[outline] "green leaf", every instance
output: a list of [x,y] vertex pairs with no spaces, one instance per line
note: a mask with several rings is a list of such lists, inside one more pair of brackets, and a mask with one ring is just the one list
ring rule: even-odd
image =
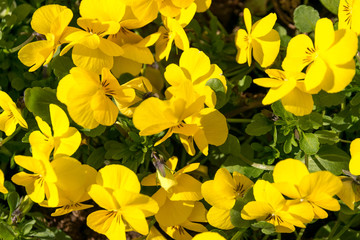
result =
[[284,153],[289,154],[292,150],[293,141],[295,141],[294,137],[294,133],[290,133],[292,134],[288,134],[286,137],[286,139],[284,143],[283,149]]
[[234,207],[230,210],[230,219],[232,224],[236,227],[242,228],[246,228],[250,227],[251,223],[250,221],[246,220],[244,220],[241,216],[241,211],[247,202],[246,202],[242,199],[238,199],[235,203]]
[[329,130],[319,130],[315,132],[315,136],[316,135],[318,139],[321,144],[327,144],[332,145],[338,142],[339,142],[338,132],[337,134],[335,131]]
[[345,99],[345,97],[346,97],[344,92],[334,93],[328,93],[324,91],[322,91],[315,95],[313,95],[314,103],[316,106],[329,107],[338,105],[342,103]]
[[81,129],[81,130],[86,136],[91,137],[95,137],[99,136],[103,133],[105,132],[106,128],[106,126],[100,125],[95,128],[93,129]]
[[105,155],[106,151],[104,147],[100,147],[96,149],[95,149],[90,155],[85,163],[91,166],[96,169],[98,169],[104,166]]
[[[219,79],[213,78],[211,79],[210,79],[206,82],[206,86],[210,86],[211,89],[215,92],[216,96],[216,104],[215,108],[218,109],[225,105],[229,98],[227,95],[230,95],[225,92],[225,88],[221,81]],[[229,90],[228,92],[230,92]]]
[[50,66],[52,68],[55,75],[57,77],[60,79],[69,74],[71,68],[75,66],[71,58],[66,56],[59,56],[59,55],[52,59]]
[[314,30],[315,28],[316,23],[320,18],[318,11],[313,8],[314,7],[304,5],[300,5],[295,9],[293,14],[294,16],[294,21],[296,28],[300,30],[302,32],[310,32]]
[[351,98],[353,99],[350,100],[350,104],[353,106],[359,105],[360,103],[360,92],[357,92],[355,96]]
[[252,78],[250,76],[246,75],[241,79],[239,80],[237,84],[238,88],[239,93],[240,92],[243,92],[250,87],[252,82]]
[[21,231],[23,235],[25,235],[29,234],[33,227],[36,222],[36,220],[32,219],[34,220],[31,220],[27,222],[23,225],[22,224],[21,228],[20,232]]
[[299,117],[299,126],[302,130],[317,129],[323,126],[323,121],[321,113],[313,112],[310,114],[305,116]]
[[282,101],[277,101],[271,105],[272,110],[275,115],[280,117],[285,120],[290,120],[294,119],[294,115],[287,111],[286,111],[281,102]]
[[13,12],[17,17],[17,21],[18,23],[22,21],[32,12],[34,8],[29,4],[22,4],[18,6],[17,6]]
[[129,150],[127,146],[124,144],[120,143],[116,141],[107,141],[104,145],[104,146],[106,150],[105,157],[106,159],[110,159],[119,160],[125,157],[129,154]]
[[321,3],[331,12],[336,15],[338,15],[338,11],[339,5],[340,0],[320,0]]
[[7,197],[7,201],[9,206],[10,212],[10,216],[16,208],[20,203],[20,198],[18,193],[16,192],[10,192]]
[[222,167],[226,168],[229,172],[233,172],[235,171],[244,175],[248,177],[255,178],[259,177],[263,172],[263,170],[256,168],[253,167],[243,162],[241,159],[231,155],[230,156],[229,155],[221,166]]
[[306,154],[311,155],[315,154],[318,152],[319,148],[319,142],[316,136],[312,133],[306,133],[302,132],[299,143],[300,143],[300,147]]
[[11,227],[6,223],[4,222],[0,222],[0,238],[2,239],[11,240],[15,239],[16,234],[15,233]]
[[246,126],[245,132],[249,135],[255,136],[259,136],[263,135],[272,130],[273,126],[271,122],[263,114],[259,113],[257,114],[255,114],[253,118],[251,123]]
[[28,110],[34,114],[35,116],[39,116],[40,117],[45,121],[49,123],[51,122],[50,119],[49,104],[55,104],[64,109],[65,109],[64,105],[56,98],[56,94],[55,90],[47,87],[43,88],[39,87],[36,87],[32,88],[28,88],[26,89],[24,94],[25,98],[25,104]]
[[341,174],[343,169],[348,169],[348,164],[350,160],[350,156],[347,153],[340,149],[335,146],[326,145],[322,145],[320,149],[316,155],[311,157],[313,161],[309,161],[309,170],[313,171],[317,171],[326,170],[331,172],[336,175],[340,175]]
[[273,225],[270,223],[264,221],[261,221],[251,224],[252,227],[261,229],[261,230],[263,233],[268,235],[274,233],[276,231],[274,225]]
[[241,150],[240,143],[238,139],[238,138],[233,135],[229,134],[227,139],[223,145],[219,146],[220,151],[225,154],[230,154],[234,156],[239,157],[240,155]]

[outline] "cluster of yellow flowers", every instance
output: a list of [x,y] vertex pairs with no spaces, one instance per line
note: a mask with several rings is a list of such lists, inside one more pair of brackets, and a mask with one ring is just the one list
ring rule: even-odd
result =
[[[196,12],[202,12],[209,8],[212,0],[142,0],[136,1],[102,0],[82,0],[80,4],[80,16],[77,20],[78,28],[69,26],[73,16],[72,11],[65,6],[47,5],[36,10],[31,21],[32,28],[38,33],[44,35],[46,39],[27,44],[18,52],[19,60],[33,71],[50,62],[55,54],[64,55],[71,49],[72,60],[76,66],[59,82],[56,95],[59,101],[65,104],[72,120],[82,128],[93,129],[100,125],[111,126],[117,121],[119,113],[131,118],[141,137],[166,132],[153,146],[160,145],[174,134],[178,134],[179,139],[188,154],[193,156],[196,152],[194,142],[202,154],[209,155],[209,145],[221,146],[228,138],[228,128],[225,116],[215,108],[217,101],[215,92],[206,83],[211,79],[218,79],[227,92],[227,82],[219,66],[211,63],[209,58],[204,52],[191,47],[184,29],[192,19]],[[322,219],[328,216],[326,210],[337,211],[341,208],[335,194],[352,209],[360,196],[355,190],[357,184],[352,177],[338,177],[327,171],[309,173],[307,168],[300,160],[288,159],[276,163],[273,173],[273,183],[263,180],[254,182],[242,174],[235,172],[231,175],[224,167],[217,171],[214,179],[203,183],[194,177],[202,169],[200,163],[191,163],[176,172],[178,160],[175,156],[164,161],[162,156],[154,151],[153,156],[158,167],[156,172],[143,178],[140,185],[138,177],[133,171],[121,165],[115,164],[106,166],[98,171],[72,157],[81,144],[82,138],[78,130],[71,126],[66,113],[57,105],[49,104],[51,126],[39,117],[35,118],[40,131],[33,131],[29,137],[33,157],[16,155],[14,159],[17,164],[28,171],[15,174],[12,178],[13,182],[24,187],[31,200],[45,207],[57,208],[52,217],[94,206],[82,203],[91,199],[103,209],[91,213],[87,219],[87,226],[111,239],[126,239],[126,231],[136,231],[150,239],[165,239],[155,226],[149,227],[146,218],[153,215],[162,231],[175,239],[189,239],[193,237],[184,229],[201,233],[192,239],[225,239],[217,233],[210,233],[202,223],[207,223],[219,229],[233,229],[230,212],[238,201],[253,187],[254,201],[248,201],[241,211],[241,217],[245,220],[265,221],[273,224],[277,232],[291,232],[315,219]],[[307,35],[301,34],[290,40],[281,69],[265,69],[270,78],[260,78],[253,80],[257,85],[271,88],[262,103],[266,105],[281,99],[286,110],[300,116],[311,113],[314,106],[312,95],[322,90],[332,93],[342,91],[351,81],[355,73],[355,56],[358,46],[360,7],[358,1],[352,8],[353,19],[349,21],[344,9],[339,8],[339,29],[335,31],[332,22],[325,18],[318,20],[315,30],[315,44]],[[252,24],[250,10],[244,9],[245,28],[237,32],[235,42],[238,49],[236,62],[253,64],[252,57],[263,68],[269,67],[276,59],[280,46],[280,35],[273,29],[277,16],[273,13]],[[144,76],[137,77],[121,85],[117,79],[121,74],[127,72],[137,76],[142,70],[142,65],[168,59],[173,43],[182,51],[178,64],[172,63],[165,68],[164,76],[169,86],[163,91],[163,84]],[[0,91],[0,106],[3,110],[0,116],[0,129],[10,136],[18,125],[27,129],[27,124],[16,105],[5,92]],[[360,175],[360,139],[355,139],[351,145],[350,173]],[[144,38],[133,31],[152,22],[160,14],[163,22],[158,31]],[[140,193],[141,186],[161,186],[151,197]],[[4,175],[0,170],[0,192],[7,193],[4,183]],[[208,211],[202,202],[202,198],[212,206]],[[352,4],[352,1],[341,1],[340,6]],[[148,47],[155,45],[155,58]]]

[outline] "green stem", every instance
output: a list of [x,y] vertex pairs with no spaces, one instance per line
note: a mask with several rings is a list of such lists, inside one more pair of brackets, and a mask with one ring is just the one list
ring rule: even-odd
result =
[[337,230],[340,225],[340,219],[338,218],[330,233],[328,237],[328,239],[332,239],[333,236]]
[[226,119],[228,121],[226,122],[233,123],[249,123],[253,120],[249,119],[239,119],[230,118]]
[[281,233],[277,233],[277,240],[281,240]]
[[235,240],[240,239],[243,233],[244,232],[240,230],[240,231],[237,232],[231,239],[231,240]]
[[14,137],[15,137],[17,133],[21,130],[21,129],[20,125],[10,136],[8,136],[0,142],[0,147],[5,144],[5,143],[9,141]]
[[[360,218],[360,215],[354,215],[354,216],[339,232],[331,239],[337,240],[335,239],[339,239],[342,235],[343,234],[345,233],[354,222]],[[331,240],[330,238],[327,239]]]
[[214,15],[213,14],[210,10],[208,10],[206,11],[208,15],[212,18],[215,18],[217,20],[217,24],[218,26],[224,34],[227,34],[227,31],[219,21],[217,17]]
[[309,161],[308,156],[305,152],[305,164],[308,169],[309,163]]
[[10,53],[16,52],[17,51],[30,42],[35,38],[35,33],[32,33],[28,39],[26,40],[21,44],[9,50]]
[[351,143],[352,141],[347,140],[339,139],[339,142],[347,143]]
[[302,237],[304,233],[305,229],[306,228],[302,228],[299,233],[298,235],[297,233],[297,237],[296,240],[301,240]]
[[246,163],[251,166],[259,169],[272,171],[274,168],[274,166],[272,166],[256,163],[253,162],[240,153],[239,158],[240,156],[240,159]]
[[202,156],[202,152],[200,150],[193,158],[188,161],[188,165],[189,164],[195,161]]

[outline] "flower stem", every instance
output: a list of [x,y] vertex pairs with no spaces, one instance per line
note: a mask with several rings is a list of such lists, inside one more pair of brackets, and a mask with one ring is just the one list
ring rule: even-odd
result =
[[327,238],[330,240],[332,239],[336,240],[334,239],[339,239],[342,235],[343,234],[346,232],[355,221],[360,219],[360,215],[354,215],[350,221],[343,227],[341,229],[334,237],[330,239],[331,238]]
[[258,163],[255,163],[250,160],[240,153],[239,156],[241,160],[251,166],[259,169],[272,171],[274,168],[274,166],[271,166]]
[[187,162],[189,164],[195,161],[200,157],[202,156],[202,152],[200,150],[194,157]]
[[21,130],[21,129],[20,125],[10,136],[8,136],[0,142],[0,147],[4,145],[5,143],[9,141],[14,137],[15,137],[17,133]]
[[301,240],[302,237],[304,233],[305,229],[306,228],[302,228],[297,235],[297,236],[296,240]]
[[241,119],[230,118],[226,119],[228,121],[226,122],[233,123],[249,123],[253,120],[249,119]]
[[12,53],[17,51],[27,44],[33,40],[36,34],[34,33],[32,33],[29,38],[19,45],[15,47],[10,49],[9,52]]
[[332,229],[328,237],[328,239],[332,239],[333,236],[337,230],[340,225],[340,219],[338,218],[336,222],[335,223],[335,224]]
[[347,140],[339,139],[339,142],[347,143],[351,143],[352,141]]

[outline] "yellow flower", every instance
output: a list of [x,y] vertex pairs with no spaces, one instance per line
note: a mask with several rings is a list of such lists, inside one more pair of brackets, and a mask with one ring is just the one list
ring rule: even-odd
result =
[[5,187],[4,184],[4,172],[3,174],[2,170],[0,170],[0,192],[5,194],[9,192],[8,191]]
[[241,212],[241,217],[246,220],[251,220],[255,219],[258,221],[265,221],[274,225],[276,232],[282,232],[286,233],[293,232],[295,229],[294,225],[300,227],[305,228],[303,222],[304,218],[306,221],[311,218],[312,220],[312,213],[308,211],[311,206],[307,203],[297,203],[293,204],[291,201],[287,201],[282,195],[277,188],[270,183],[263,180],[259,180],[254,184],[253,189],[254,197],[256,201],[251,201],[245,205]]
[[28,126],[21,114],[20,109],[18,109],[16,105],[9,96],[6,92],[0,91],[0,106],[3,110],[3,111],[0,115],[0,130],[5,132],[6,135],[9,136],[15,131],[16,127],[17,124],[21,124],[19,125],[24,128],[28,128]]
[[225,240],[225,238],[218,233],[216,232],[204,232],[199,234],[198,234],[194,236],[193,240],[211,240],[209,239],[214,240]]
[[143,64],[148,64],[150,65],[154,63],[154,59],[153,55],[148,47],[153,46],[160,36],[160,33],[155,33],[143,38],[139,35],[123,27],[122,27],[118,33],[114,35],[110,35],[108,39],[114,42],[122,48],[125,52],[120,56],[114,57],[114,64],[111,70],[115,77],[120,77],[121,74],[127,72],[137,76],[140,72]]
[[259,85],[263,87],[270,87],[270,89],[265,97],[262,102],[265,105],[270,104],[277,101],[281,99],[282,104],[286,110],[298,116],[302,116],[311,113],[313,108],[314,103],[312,97],[310,93],[305,92],[305,87],[303,81],[297,81],[305,78],[305,74],[301,72],[297,72],[285,71],[274,69],[266,69],[265,71],[269,76],[271,78],[258,78],[253,80],[255,84]]
[[340,178],[342,182],[342,186],[341,190],[337,193],[337,195],[350,209],[354,210],[354,204],[360,200],[360,185],[358,181],[356,179],[357,176],[353,176],[349,177],[345,176],[341,176],[338,178]]
[[33,149],[33,157],[27,156],[22,156],[18,155],[14,157],[15,162],[20,166],[28,170],[33,173],[20,172],[14,175],[11,180],[16,184],[24,186],[31,200],[37,203],[41,203],[45,200],[45,196],[48,201],[48,205],[51,207],[57,206],[59,202],[58,190],[56,186],[57,177],[53,168],[49,160],[48,156],[46,157],[42,152],[36,152],[36,149]]
[[160,208],[158,212],[155,216],[159,224],[166,227],[171,226],[176,226],[186,221],[189,217],[195,205],[194,201],[202,200],[201,187],[201,183],[197,180],[186,173],[194,171],[199,168],[199,163],[190,164],[175,172],[176,166],[178,161],[178,157],[171,157],[165,164],[165,174],[162,175],[161,171],[157,169],[156,173],[146,176],[141,183],[144,186],[155,186],[160,184],[161,187],[152,197],[157,201]]
[[230,229],[234,228],[230,220],[230,210],[234,207],[236,200],[243,197],[247,191],[251,188],[254,183],[247,177],[237,172],[233,172],[233,176],[224,168],[220,168],[215,175],[214,180],[207,181],[202,184],[201,190],[205,200],[212,206],[208,212],[207,217],[209,224],[215,227],[222,229]]
[[[283,194],[302,203],[307,202],[311,204],[311,207],[309,211],[313,211],[314,218],[326,218],[328,215],[324,209],[332,211],[340,211],[340,206],[337,200],[332,197],[342,189],[342,183],[338,177],[327,171],[321,171],[310,173],[306,167],[301,161],[293,159],[286,159],[276,164],[273,174],[274,182],[275,187]],[[290,172],[289,169],[293,169]]]
[[108,165],[100,170],[96,178],[96,184],[91,185],[88,192],[92,199],[101,207],[105,209],[93,212],[87,217],[87,225],[95,231],[105,235],[111,240],[126,240],[126,231],[135,231],[145,235],[149,233],[146,217],[153,215],[159,210],[157,203],[151,198],[140,193],[140,184],[135,173],[129,169],[121,165]]
[[216,64],[211,64],[209,59],[204,52],[200,51],[195,48],[189,48],[183,52],[181,56],[179,61],[179,65],[173,64],[168,65],[164,74],[165,78],[170,85],[175,86],[179,86],[184,81],[190,80],[193,85],[195,93],[196,92],[201,96],[206,96],[205,104],[210,107],[214,108],[216,104],[216,96],[214,91],[208,86],[206,84],[209,79],[216,78],[220,80],[224,87],[225,91],[227,90],[227,83],[222,71]]
[[142,27],[146,25],[156,19],[158,15],[158,5],[157,0],[139,0],[135,1],[124,1],[126,5],[126,9],[125,14],[120,23],[121,26],[125,28],[132,29],[137,29]]
[[34,13],[31,21],[31,25],[34,30],[40,34],[45,35],[46,40],[42,40],[30,43],[26,45],[18,51],[18,56],[21,62],[25,65],[31,67],[29,70],[31,72],[37,70],[41,65],[45,65],[49,63],[55,53],[62,42],[65,34],[65,31],[73,16],[72,11],[66,7],[54,4],[49,5],[37,9]]
[[167,17],[162,17],[164,26],[160,26],[158,30],[161,34],[159,39],[155,45],[155,55],[157,62],[165,58],[167,61],[172,47],[172,43],[175,42],[176,47],[182,50],[185,50],[189,48],[189,41],[185,32],[183,28],[189,24],[193,17],[196,11],[196,5],[192,4],[187,9],[183,9],[180,11],[181,13],[177,18]]
[[236,57],[236,61],[241,64],[246,63],[250,66],[252,62],[252,54],[254,57],[255,61],[259,63],[263,67],[268,67],[273,63],[277,56],[279,51],[280,45],[280,38],[278,33],[276,30],[272,29],[275,23],[277,18],[275,13],[271,13],[265,17],[258,21],[253,25],[251,15],[249,9],[245,8],[244,11],[244,19],[247,32],[243,29],[238,30],[235,38],[235,42],[238,52]]
[[86,209],[94,206],[92,205],[81,203],[90,199],[90,197],[87,192],[88,187],[92,184],[95,184],[95,182],[97,171],[93,168],[87,165],[81,163],[77,160],[73,158],[64,156],[65,157],[56,158],[51,162],[51,166],[52,166],[57,177],[56,188],[57,186],[59,197],[59,203],[55,206],[49,206],[47,201],[42,202],[40,205],[46,207],[58,207],[55,212],[50,215],[53,216],[58,216],[66,214],[71,212]]
[[341,29],[350,29],[354,31],[358,35],[360,35],[360,2],[356,0],[340,0],[338,11],[338,19],[339,17],[338,28]]
[[306,90],[311,93],[317,93],[322,89],[328,92],[333,93],[343,90],[351,81],[355,73],[355,63],[353,59],[357,51],[358,46],[356,34],[348,30],[342,29],[334,31],[332,21],[326,18],[323,18],[317,21],[315,29],[315,45],[307,35],[303,34],[298,35],[291,39],[288,45],[287,53],[282,65],[288,71],[301,72],[307,65],[306,76],[304,82]]
[[203,223],[207,222],[206,217],[206,210],[204,206],[201,202],[195,202],[194,208],[193,209],[190,215],[187,220],[180,224],[175,226],[167,226],[167,227],[160,225],[161,229],[168,235],[172,238],[178,240],[188,240],[192,239],[192,236],[185,230],[187,229],[193,232],[203,232],[207,231],[207,228],[203,226],[200,222],[204,222]]
[[360,175],[360,138],[357,138],[351,142],[350,146],[350,150],[351,158],[349,164],[349,169],[352,175]]
[[71,118],[78,124],[86,128],[92,129],[98,126],[99,124],[109,126],[115,123],[119,111],[115,104],[111,98],[119,102],[125,101],[126,102],[132,101],[135,97],[135,90],[127,88],[128,89],[122,88],[117,80],[108,69],[104,68],[102,71],[101,80],[99,79],[98,75],[81,68],[75,68],[71,69],[69,74],[60,80],[57,90],[57,98],[66,105]]
[[57,157],[59,155],[66,155],[70,156],[77,150],[80,145],[81,141],[81,135],[75,127],[69,127],[69,121],[65,112],[61,108],[53,104],[49,104],[51,121],[53,129],[53,134],[50,127],[45,121],[43,121],[40,117],[36,116],[36,120],[41,131],[33,131],[29,137],[29,141],[33,149],[38,148],[40,151],[47,152],[45,153],[48,157],[54,148],[54,157]]

